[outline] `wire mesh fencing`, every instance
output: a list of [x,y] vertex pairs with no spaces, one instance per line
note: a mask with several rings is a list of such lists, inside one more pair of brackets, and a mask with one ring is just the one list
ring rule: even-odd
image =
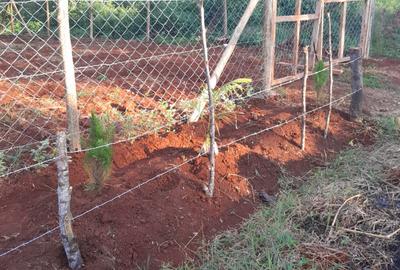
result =
[[[69,0],[68,16],[76,83],[77,104],[82,141],[85,142],[90,113],[106,114],[117,130],[114,143],[133,140],[141,136],[155,132],[169,130],[175,125],[185,122],[193,111],[197,98],[205,88],[205,81],[200,33],[200,20],[197,0]],[[2,61],[0,68],[0,160],[2,176],[36,166],[44,166],[55,158],[54,144],[56,132],[67,128],[67,111],[65,103],[65,79],[59,34],[60,30],[58,20],[59,2],[54,0],[26,0],[22,1],[4,1],[0,3],[0,57]],[[217,88],[239,78],[251,79],[251,85],[246,92],[230,97],[234,99],[265,92],[265,42],[268,38],[264,32],[265,1],[259,1],[248,21],[218,81]],[[205,0],[205,9],[210,65],[212,71],[216,68],[250,1],[241,1]],[[274,71],[276,79],[299,73],[302,69],[302,46],[312,45],[315,20],[276,22],[275,58]],[[358,44],[361,30],[363,0],[346,3],[347,14],[345,36],[345,55],[350,47]],[[307,1],[296,7],[296,0],[278,2],[277,17],[316,13],[318,0]],[[334,29],[340,28],[341,12],[343,3],[329,3],[324,11],[333,13]],[[334,32],[334,45],[340,42],[339,32]],[[324,35],[322,47],[328,46]],[[83,142],[83,150],[88,147]]]

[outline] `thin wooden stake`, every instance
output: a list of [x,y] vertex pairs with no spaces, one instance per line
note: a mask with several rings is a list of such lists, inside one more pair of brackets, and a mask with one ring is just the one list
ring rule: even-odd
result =
[[151,1],[149,0],[146,3],[146,9],[147,13],[146,20],[146,41],[149,42],[151,38]]
[[93,0],[89,0],[89,32],[90,38],[93,42],[94,38],[94,24],[93,7]]
[[339,41],[338,58],[340,59],[344,57],[345,41],[346,35],[346,31],[347,13],[347,2],[343,2],[342,5],[341,15],[340,22]]
[[209,131],[210,147],[209,153],[210,169],[209,182],[208,187],[204,189],[208,197],[213,197],[215,184],[215,153],[216,149],[215,134],[215,111],[212,90],[213,92],[213,88],[211,83],[208,52],[207,41],[206,29],[205,22],[205,15],[204,8],[203,4],[204,0],[199,0],[200,11],[201,25],[202,39],[204,60],[205,68],[205,72],[207,83],[208,96],[209,108]]
[[328,135],[332,109],[333,91],[333,58],[332,53],[333,55],[332,48],[332,33],[331,16],[329,12],[328,14],[328,21],[329,41],[329,102],[328,113],[327,113],[325,129],[324,134],[324,138],[326,139]]
[[68,123],[68,131],[70,135],[71,142],[71,146],[72,150],[80,150],[81,148],[80,140],[79,121],[79,116],[77,100],[75,75],[73,59],[72,54],[72,49],[70,33],[70,29],[68,11],[68,0],[58,0],[58,14],[59,32],[59,36],[62,52],[63,61],[66,92],[67,119]]
[[296,0],[295,14],[297,18],[295,29],[294,37],[293,56],[293,73],[294,75],[297,74],[298,63],[299,57],[299,52],[301,25],[300,16],[301,14],[302,0]]
[[46,0],[46,4],[45,2],[46,8],[46,20],[47,32],[47,36],[49,36],[50,38],[51,32],[51,27],[50,29],[51,24],[50,19],[50,9],[49,0]]
[[59,157],[56,162],[57,168],[58,185],[57,192],[58,197],[59,219],[60,235],[68,261],[69,267],[74,270],[82,268],[82,259],[78,245],[72,229],[72,215],[70,209],[70,205],[72,189],[69,184],[69,177],[68,160],[67,151],[66,136],[64,132],[57,133],[57,148]]
[[33,34],[31,30],[29,28],[20,12],[14,0],[10,0],[11,5],[12,5],[15,10],[15,12],[20,19],[21,21],[21,23],[26,30],[29,36],[33,36]]
[[[226,47],[215,68],[210,79],[211,90],[215,88],[228,62],[231,57],[242,34],[247,24],[257,5],[260,0],[249,0],[248,5],[241,18],[232,35],[227,46]],[[198,96],[199,101],[194,111],[190,117],[188,122],[196,122],[199,120],[202,113],[207,102],[207,97],[203,95]],[[267,0],[270,1],[277,1],[275,0]]]
[[307,110],[306,103],[306,97],[307,83],[309,71],[309,48],[307,45],[304,49],[305,64],[304,69],[303,85],[302,92],[302,103],[303,107],[302,114],[302,124],[301,143],[301,147],[302,151],[304,151],[306,146],[306,143],[305,139],[306,135],[306,114]]
[[14,33],[15,31],[14,15],[13,9],[13,5],[9,4],[8,9],[9,7],[10,18],[11,32]]

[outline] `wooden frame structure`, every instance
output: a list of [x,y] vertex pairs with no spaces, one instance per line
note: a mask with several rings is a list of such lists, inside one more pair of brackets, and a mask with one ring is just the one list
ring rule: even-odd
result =
[[[350,57],[345,55],[346,26],[348,6],[349,2],[361,2],[364,4],[362,26],[360,36],[360,43],[359,45],[362,50],[364,59],[368,57],[372,30],[372,20],[375,4],[375,0],[318,0],[316,6],[314,14],[301,14],[302,0],[296,0],[295,11],[295,15],[277,16],[277,0],[265,0],[264,41],[264,57],[269,59],[264,59],[264,88],[266,92],[272,87],[286,82],[302,78],[304,73],[298,73],[299,66],[305,68],[299,64],[299,57],[301,26],[301,22],[314,21],[311,39],[312,44],[308,44],[311,48],[310,59],[310,66],[312,69],[317,59],[323,59],[324,43],[324,26],[325,6],[328,4],[337,4],[341,5],[339,31],[338,50],[337,55],[333,62],[338,63],[350,60]],[[276,29],[277,23],[290,22],[295,23],[293,39],[292,63],[279,63],[292,66],[292,74],[281,78],[275,78],[275,63]]]

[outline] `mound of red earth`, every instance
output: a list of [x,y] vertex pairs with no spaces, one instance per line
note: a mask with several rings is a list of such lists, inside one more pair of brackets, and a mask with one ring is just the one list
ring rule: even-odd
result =
[[[81,217],[74,222],[74,230],[79,242],[86,269],[132,269],[139,266],[157,270],[162,263],[177,265],[194,254],[203,241],[209,240],[221,231],[237,226],[259,206],[258,191],[276,195],[279,190],[278,180],[283,168],[292,174],[301,175],[316,166],[323,166],[332,157],[356,138],[366,139],[360,126],[347,120],[344,113],[333,111],[330,134],[327,140],[323,139],[326,111],[319,111],[309,115],[307,119],[307,146],[304,152],[299,149],[300,135],[300,121],[295,121],[278,128],[248,138],[221,149],[217,158],[215,198],[208,199],[201,189],[208,180],[208,157],[200,157],[167,174],[163,175],[115,200]],[[113,174],[100,194],[84,191],[84,185],[88,178],[83,169],[83,154],[73,156],[70,166],[70,181],[73,186],[72,212],[75,216],[139,184],[192,157],[196,156],[205,138],[207,122],[201,121],[195,124],[177,126],[172,132],[148,136],[133,142],[115,145],[114,151]],[[57,225],[56,171],[53,165],[43,169],[20,174],[1,182],[0,189],[1,221],[0,226],[0,251],[5,251],[44,232]],[[287,101],[275,100],[253,100],[236,112],[237,123],[229,124],[219,123],[217,137],[220,146],[291,118],[299,114],[301,110],[296,104],[287,107]],[[58,233],[54,232],[0,259],[2,269],[64,269],[67,265]]]

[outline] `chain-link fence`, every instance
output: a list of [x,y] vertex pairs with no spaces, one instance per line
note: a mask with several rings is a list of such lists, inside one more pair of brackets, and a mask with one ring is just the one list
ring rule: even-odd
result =
[[[77,105],[82,139],[89,125],[90,113],[106,114],[116,128],[116,142],[128,141],[150,133],[169,129],[175,125],[186,121],[193,109],[193,102],[205,87],[204,69],[200,36],[200,21],[197,0],[116,0],[70,0],[68,12],[76,83]],[[58,11],[58,0],[26,0],[22,1],[4,1],[0,3],[0,105],[0,176],[53,160],[55,135],[58,130],[67,129],[67,110],[65,104],[65,79],[59,34]],[[264,78],[265,68],[264,64],[265,46],[264,23],[264,1],[259,1],[218,81],[218,87],[237,78],[251,78],[253,91],[265,91]],[[275,61],[274,78],[284,78],[302,70],[301,48],[307,45],[313,48],[313,34],[318,18],[312,20],[281,22],[276,23]],[[207,32],[211,70],[215,69],[246,8],[249,1],[206,0],[205,7]],[[363,1],[352,1],[348,3],[330,3],[325,5],[325,13],[332,12],[334,49],[338,54],[343,5],[346,5],[347,15],[345,22],[344,57],[350,47],[359,44],[362,19]],[[318,0],[305,1],[300,7],[296,7],[296,0],[277,2],[278,7],[277,16],[288,16],[303,14],[317,14]],[[323,49],[327,48],[327,31],[323,30]]]

